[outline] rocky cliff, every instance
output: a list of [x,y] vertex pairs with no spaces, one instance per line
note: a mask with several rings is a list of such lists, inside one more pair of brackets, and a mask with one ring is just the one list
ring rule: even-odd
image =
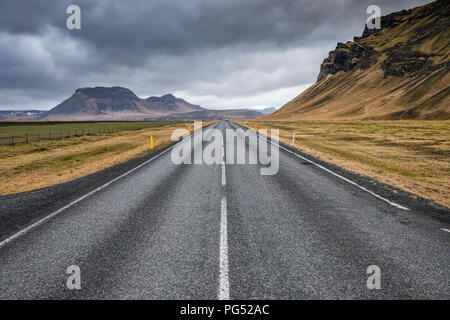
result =
[[440,0],[424,6],[398,12],[381,17],[381,30],[369,30],[366,26],[361,36],[346,43],[338,43],[336,47],[322,63],[316,83],[266,119],[450,119],[450,77],[448,72],[450,67],[449,59],[450,51],[449,41],[450,37],[450,1]]
[[355,43],[355,42],[345,44],[339,42],[335,50],[329,53],[329,57],[325,59],[321,66],[317,81],[320,81],[328,75],[336,74],[340,71],[347,72],[358,68],[363,70],[368,68],[377,61],[378,56],[378,52],[368,45]]

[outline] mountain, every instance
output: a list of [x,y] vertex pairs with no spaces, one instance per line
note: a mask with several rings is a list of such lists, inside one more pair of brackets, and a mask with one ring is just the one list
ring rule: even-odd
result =
[[46,112],[47,111],[37,110],[0,110],[0,120],[32,120],[34,119],[40,115]]
[[35,120],[67,120],[102,121],[121,120],[128,121],[173,120],[179,121],[190,120],[212,120],[231,119],[236,120],[260,117],[265,114],[255,110],[245,110],[241,109],[233,110],[209,110],[188,102],[171,94],[167,94],[160,97],[153,96],[146,99],[139,98],[131,90],[121,87],[96,87],[77,89],[71,97],[47,112],[42,112],[36,115]]
[[175,121],[187,121],[202,120],[206,121],[231,119],[232,120],[240,120],[254,118],[258,118],[264,116],[262,112],[255,110],[240,109],[222,110],[207,110],[203,110],[186,113],[179,114],[175,114],[159,118],[156,120]]
[[194,105],[185,101],[185,100],[176,97],[171,94],[168,94],[161,97],[150,97],[144,100],[151,106],[152,110],[158,111],[163,113],[169,111],[173,113],[184,113],[196,111],[206,110],[198,105]]
[[370,30],[366,27],[361,37],[357,37],[346,43],[338,43],[336,47],[322,63],[316,83],[271,115],[264,118],[268,120],[288,120],[315,119],[319,120],[338,119],[450,119],[450,92],[449,61],[450,49],[449,45],[450,33],[449,23],[450,11],[450,1],[440,0],[424,6],[398,12],[381,17],[381,30]]
[[267,107],[269,108],[265,108],[261,110],[257,110],[266,115],[267,115],[271,114],[277,111],[278,109],[274,107]]
[[243,110],[253,111],[257,111],[263,114],[264,115],[268,115],[273,113],[277,111],[278,109],[274,107],[266,107],[268,108],[260,109],[253,109],[247,108]]
[[93,88],[85,88],[77,89],[72,96],[46,113],[39,115],[38,119],[43,120],[139,120],[156,118],[173,114],[204,110],[199,106],[191,104],[182,99],[177,98],[170,94],[160,97],[151,97],[146,99],[142,99],[135,95],[131,90],[121,87],[97,87]]

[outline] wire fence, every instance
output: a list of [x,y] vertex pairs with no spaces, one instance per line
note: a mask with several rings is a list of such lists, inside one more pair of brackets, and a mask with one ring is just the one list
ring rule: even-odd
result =
[[64,139],[73,137],[92,136],[104,135],[116,133],[127,130],[138,130],[144,127],[127,127],[118,126],[116,127],[73,128],[44,131],[36,133],[25,133],[21,135],[15,134],[7,135],[5,134],[0,136],[0,145],[6,146],[7,145],[26,144],[30,143],[43,141]]

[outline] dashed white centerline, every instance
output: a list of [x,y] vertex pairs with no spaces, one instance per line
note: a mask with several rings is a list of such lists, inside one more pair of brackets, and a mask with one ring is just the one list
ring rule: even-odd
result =
[[[220,232],[220,253],[219,260],[219,287],[218,300],[229,300],[229,287],[228,264],[228,250],[227,227],[227,199],[224,195],[221,200],[221,209]],[[224,146],[224,140],[222,140],[222,185],[225,186],[226,184],[225,157]]]
[[226,184],[226,174],[225,161],[224,144],[222,140],[222,157],[223,155],[222,164],[222,185],[225,186]]
[[219,281],[219,287],[218,300],[229,300],[229,287],[228,264],[228,255],[227,222],[227,200],[225,196],[223,196],[221,202],[221,211],[220,234],[220,258]]
[[225,166],[225,162],[222,162],[222,185],[225,186],[226,184],[226,177]]

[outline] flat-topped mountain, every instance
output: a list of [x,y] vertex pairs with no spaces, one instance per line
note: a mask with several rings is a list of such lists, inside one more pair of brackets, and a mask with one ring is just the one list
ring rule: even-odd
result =
[[194,105],[174,96],[170,94],[159,97],[152,97],[145,99],[139,98],[129,89],[121,87],[96,87],[92,88],[78,88],[72,96],[46,113],[40,115],[39,119],[48,120],[141,120],[161,117],[179,113],[184,113],[203,110],[200,106]]
[[263,116],[263,113],[257,111],[241,110],[209,110],[190,103],[171,94],[167,94],[160,97],[153,96],[145,99],[140,98],[129,89],[122,87],[96,87],[92,88],[81,88],[76,90],[72,96],[49,111],[40,113],[33,119],[44,120],[101,121],[118,121],[175,120],[177,121],[196,120],[244,119]]
[[103,120],[115,118],[118,116],[123,117],[135,115],[146,115],[149,111],[145,101],[136,96],[132,91],[126,88],[118,87],[96,87],[94,88],[85,88],[77,89],[72,96],[40,117],[41,119],[50,120],[87,120],[94,117]]
[[450,79],[449,72],[450,66],[449,29],[450,2],[446,0],[439,0],[424,6],[398,12],[381,17],[381,29],[370,30],[366,27],[361,37],[357,37],[346,43],[338,43],[336,47],[322,63],[317,82],[273,114],[264,118],[270,120],[296,120],[307,119],[311,120],[348,119],[450,119]]

